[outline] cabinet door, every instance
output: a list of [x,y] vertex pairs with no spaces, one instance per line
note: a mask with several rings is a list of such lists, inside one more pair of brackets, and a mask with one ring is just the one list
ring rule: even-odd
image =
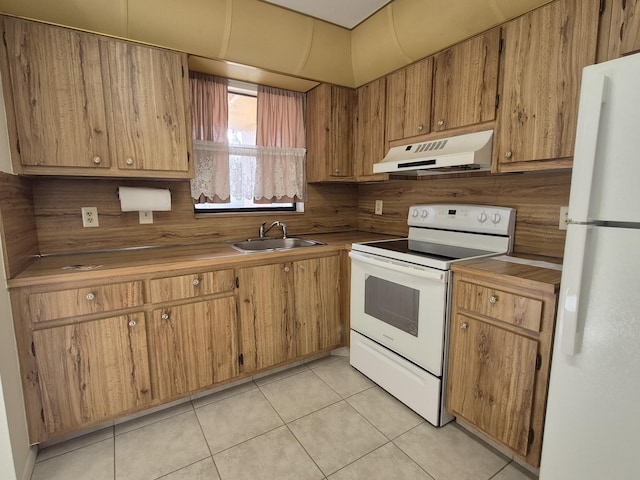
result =
[[150,358],[152,359],[151,371],[154,388],[154,398],[162,400],[208,387],[235,377],[238,373],[237,333],[235,297],[225,297],[219,299],[154,310],[151,315],[149,330]]
[[496,28],[465,42],[460,43],[434,56],[433,103],[433,114],[432,131],[439,131],[495,120],[499,64],[500,29]]
[[611,8],[611,27],[609,33],[609,58],[612,59],[625,55],[640,51],[640,0],[619,0],[608,2],[607,8]]
[[245,268],[237,270],[239,283],[238,294],[240,321],[240,336],[241,342],[240,351],[243,356],[243,372],[249,372],[258,370],[287,361],[295,356],[295,346],[293,342],[294,328],[291,310],[294,308],[291,264],[287,263]]
[[386,141],[392,141],[406,138],[430,132],[431,104],[433,65],[433,58],[429,57],[386,76]]
[[456,315],[451,327],[451,342],[450,346],[447,409],[499,440],[522,456],[526,456],[528,451],[535,375],[537,349],[538,343],[529,338],[462,315]]
[[[547,168],[570,168],[575,139],[581,72],[584,67],[595,62],[599,11],[599,0],[576,1],[570,0],[558,0],[505,24],[503,28],[504,41],[503,54],[503,88],[496,126],[496,136],[494,144],[494,157],[499,171],[520,171]],[[521,163],[539,160],[552,160],[567,159],[563,162],[534,164]]]
[[385,88],[386,83],[385,79],[381,78],[363,86],[357,89],[357,114],[356,114],[354,155],[355,159],[355,173],[358,181],[364,181],[383,180],[389,177],[385,174],[373,174],[373,164],[381,161],[385,155]]
[[113,110],[113,138],[112,147],[118,167],[122,170],[150,170],[184,172],[189,170],[188,153],[187,116],[186,61],[184,54],[118,41],[108,42],[111,103]]
[[351,89],[326,84],[322,84],[307,93],[307,178],[309,182],[338,181],[348,178],[353,181],[353,160],[351,155],[353,139],[353,120],[355,97],[355,92]]
[[340,263],[338,255],[295,262],[293,266],[295,274],[295,296],[296,356],[302,356],[339,346],[341,342],[342,329],[341,324],[341,302]]
[[41,330],[33,332],[34,349],[42,398],[45,427],[49,433],[62,433],[83,426],[99,423],[151,402],[151,397],[144,313],[126,315]]
[[6,43],[19,146],[20,162],[26,166],[58,166],[100,169],[109,167],[109,148],[99,41],[98,37],[61,28],[5,17]]

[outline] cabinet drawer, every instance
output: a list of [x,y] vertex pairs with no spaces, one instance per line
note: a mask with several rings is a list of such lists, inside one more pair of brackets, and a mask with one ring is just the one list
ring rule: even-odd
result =
[[140,306],[144,304],[142,292],[142,281],[121,283],[39,293],[29,294],[29,304],[32,321],[36,322],[111,311]]
[[457,307],[472,312],[489,317],[537,332],[540,330],[542,307],[542,300],[530,298],[475,284],[459,281],[456,288],[458,289],[456,296],[457,302]]
[[152,303],[158,303],[173,300],[185,299],[230,291],[234,290],[235,284],[235,277],[232,269],[219,271],[199,273],[170,277],[154,279],[150,281],[150,293]]

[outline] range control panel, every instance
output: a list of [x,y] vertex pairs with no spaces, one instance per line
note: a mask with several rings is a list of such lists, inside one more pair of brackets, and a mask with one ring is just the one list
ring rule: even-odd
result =
[[477,205],[443,204],[426,204],[422,205],[414,205],[409,208],[408,219],[408,226],[468,232],[487,233],[499,235],[512,235],[514,230],[516,213],[515,209],[495,206]]

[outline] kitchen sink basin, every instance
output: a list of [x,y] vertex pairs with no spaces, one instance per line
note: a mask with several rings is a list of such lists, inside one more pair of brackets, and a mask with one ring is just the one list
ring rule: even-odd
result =
[[324,243],[316,241],[299,238],[256,238],[241,241],[229,242],[231,247],[241,252],[275,251],[285,250],[320,245],[324,245]]

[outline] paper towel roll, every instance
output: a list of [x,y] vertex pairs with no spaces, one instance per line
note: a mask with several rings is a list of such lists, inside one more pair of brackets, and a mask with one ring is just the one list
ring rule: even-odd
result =
[[125,212],[132,211],[171,211],[171,195],[169,189],[142,188],[126,187],[119,187],[119,195],[121,206],[121,211]]

